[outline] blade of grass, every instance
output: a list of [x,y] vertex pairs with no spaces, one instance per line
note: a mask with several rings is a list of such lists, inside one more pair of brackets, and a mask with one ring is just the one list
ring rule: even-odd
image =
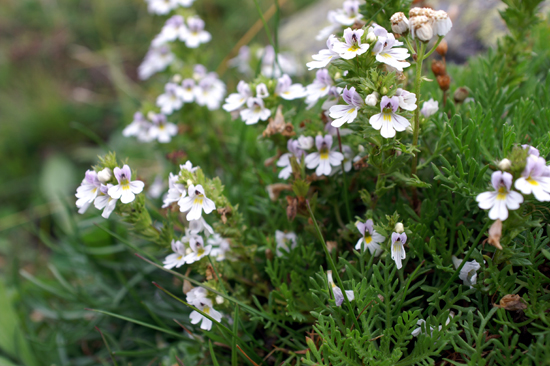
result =
[[[234,336],[232,339],[232,366],[238,366],[238,355],[236,347],[237,345],[236,339]],[[235,308],[234,318],[233,331],[234,334],[238,334],[239,314],[239,308],[238,304]]]
[[211,340],[209,340],[209,347],[212,360],[214,366],[219,366],[219,362],[218,364],[213,348]]
[[108,343],[106,339],[100,329],[96,326],[95,328],[100,334],[107,349],[110,357],[112,359],[113,363],[114,366],[118,366],[118,365],[115,359]]
[[147,257],[151,260],[156,263],[160,263],[158,260],[151,255],[141,249],[133,244],[129,241],[123,238],[119,235],[106,228],[103,227],[97,224],[94,225],[106,232],[126,245],[138,253],[142,254],[142,255]]

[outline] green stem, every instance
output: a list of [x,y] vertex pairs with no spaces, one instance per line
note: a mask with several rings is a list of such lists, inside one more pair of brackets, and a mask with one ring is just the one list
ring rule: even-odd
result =
[[436,49],[440,43],[443,39],[444,37],[440,35],[437,41],[433,47],[428,53],[424,55],[423,60],[427,59]]
[[417,54],[416,51],[410,42],[410,41],[409,37],[403,37],[403,38],[408,49],[411,53],[411,55],[415,55]]
[[[417,99],[417,103],[418,107],[416,108],[415,113],[413,124],[413,147],[416,147],[418,145],[418,141],[420,124],[420,110],[419,106],[420,102],[420,90],[422,78],[422,67],[426,45],[423,41],[421,44],[417,57],[416,66],[415,89],[415,94]],[[415,152],[412,165],[411,171],[411,175],[415,175],[417,171],[418,157],[418,152]]]
[[309,200],[306,200],[306,204],[310,215],[315,227],[319,237],[320,237],[327,259],[334,275],[338,283],[338,285],[342,291],[346,304],[350,312],[351,317],[354,323],[356,329],[360,330],[355,314],[354,310],[349,300],[345,291],[345,288],[341,280],[334,262],[328,250],[326,243],[318,225],[312,210],[309,203]]

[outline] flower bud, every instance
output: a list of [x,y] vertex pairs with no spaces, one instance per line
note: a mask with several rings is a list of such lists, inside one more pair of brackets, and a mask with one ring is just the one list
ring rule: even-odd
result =
[[224,302],[224,298],[222,296],[218,295],[215,298],[216,303],[218,304],[222,304]]
[[374,33],[374,31],[370,28],[367,34],[366,39],[367,43],[373,43],[377,41],[377,37]]
[[104,184],[111,180],[112,176],[112,172],[111,169],[107,168],[102,169],[97,175],[99,181]]
[[388,93],[389,92],[387,87],[383,87],[381,90],[381,92],[383,95],[387,95]]
[[378,98],[379,94],[376,92],[374,92],[370,94],[365,98],[365,104],[369,106],[375,107],[378,103]]
[[447,13],[444,10],[434,11],[433,16],[434,21],[433,24],[433,30],[436,35],[441,36],[445,36],[449,32],[452,27],[452,23]]
[[176,83],[180,83],[183,80],[181,75],[177,74],[172,77],[172,82]]
[[443,57],[445,56],[448,50],[448,45],[446,41],[447,40],[442,40],[436,49],[436,52]]
[[313,137],[309,136],[306,137],[306,136],[301,135],[298,139],[298,147],[303,150],[308,150],[312,148],[314,144],[314,140]]
[[500,243],[500,240],[502,232],[502,221],[499,219],[493,223],[489,229],[489,238],[488,240],[489,244],[495,247],[500,250],[502,250],[503,249]]
[[358,145],[358,152],[362,153],[366,150],[365,149],[363,145]]
[[428,18],[428,17],[424,15],[420,15],[410,19],[410,27],[412,38],[418,38],[420,41],[427,42],[432,39],[434,33],[432,27],[432,20]]
[[461,87],[457,89],[454,94],[453,97],[456,103],[462,103],[468,97],[469,93],[469,92],[466,88],[462,87]]
[[390,20],[392,24],[392,31],[397,34],[402,34],[408,31],[409,29],[409,22],[404,13],[400,12],[393,14]]
[[398,222],[395,226],[394,231],[399,234],[400,234],[404,232],[404,225],[400,222]]
[[432,62],[431,69],[435,76],[444,75],[446,74],[446,66],[444,62],[439,60],[433,60]]
[[506,159],[501,160],[498,164],[499,169],[503,171],[506,171],[510,169],[512,164],[510,160],[505,158]]
[[449,89],[451,80],[450,81],[450,77],[447,75],[441,75],[437,76],[437,81],[441,90],[445,91]]

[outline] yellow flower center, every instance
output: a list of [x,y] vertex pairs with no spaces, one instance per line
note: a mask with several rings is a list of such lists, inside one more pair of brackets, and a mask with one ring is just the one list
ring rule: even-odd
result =
[[210,314],[210,308],[207,306],[206,305],[203,309],[203,312],[207,314]]
[[355,44],[353,45],[349,48],[348,47],[348,52],[354,52],[358,50],[359,49],[358,45]]
[[540,185],[539,184],[536,180],[533,180],[530,176],[525,180],[530,184],[536,186]]
[[370,236],[366,236],[364,239],[366,244],[370,244],[372,241],[372,237]]
[[198,204],[202,205],[203,203],[204,197],[203,199],[202,195],[200,196],[195,198],[194,200],[194,204]]
[[498,189],[497,198],[499,200],[505,200],[507,196],[507,189],[506,191],[505,187],[501,187]]
[[322,160],[325,160],[329,158],[329,150],[325,147],[323,147],[320,151],[320,156]]

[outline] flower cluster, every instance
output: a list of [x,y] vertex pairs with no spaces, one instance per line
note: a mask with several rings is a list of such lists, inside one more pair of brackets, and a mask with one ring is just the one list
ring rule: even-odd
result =
[[[491,181],[494,191],[485,192],[477,195],[476,199],[481,209],[490,209],[489,214],[489,219],[505,221],[509,215],[508,210],[517,210],[524,201],[524,197],[519,193],[511,189],[514,187],[526,196],[533,194],[535,199],[542,202],[546,202],[550,201],[550,167],[546,165],[545,159],[541,157],[539,151],[534,147],[527,145],[522,145],[522,148],[527,151],[528,155],[525,162],[525,167],[518,178],[514,182],[514,177],[510,172],[502,171],[496,171],[492,174]],[[499,164],[506,170],[512,169],[511,164]]]
[[409,31],[413,39],[418,39],[423,42],[428,42],[435,36],[443,37],[449,32],[452,27],[452,22],[446,12],[441,10],[437,11],[430,8],[412,8],[409,12],[409,19],[407,19],[404,13],[400,12],[393,15],[390,20],[392,24],[392,30],[397,34],[402,35]]
[[112,172],[108,167],[98,172],[91,170],[86,171],[85,176],[81,184],[77,189],[76,197],[77,197],[76,205],[79,209],[79,213],[84,214],[92,202],[97,209],[103,209],[102,217],[108,218],[115,208],[118,200],[123,204],[127,204],[135,200],[135,195],[141,193],[144,187],[144,183],[139,180],[131,181],[131,171],[128,165],[124,165],[122,169],[116,166]]
[[188,17],[186,21],[182,15],[174,15],[166,21],[166,22],[160,33],[152,40],[152,45],[156,47],[163,45],[170,42],[179,41],[184,42],[187,48],[196,48],[204,43],[208,43],[211,39],[211,34],[204,30],[205,24],[203,20],[196,16]]
[[318,40],[323,40],[327,38],[330,34],[341,31],[342,27],[347,26],[351,26],[359,22],[363,19],[363,15],[359,13],[359,7],[360,3],[359,0],[346,0],[343,4],[342,8],[334,10],[329,11],[327,14],[327,19],[331,23],[320,31],[316,38]]

